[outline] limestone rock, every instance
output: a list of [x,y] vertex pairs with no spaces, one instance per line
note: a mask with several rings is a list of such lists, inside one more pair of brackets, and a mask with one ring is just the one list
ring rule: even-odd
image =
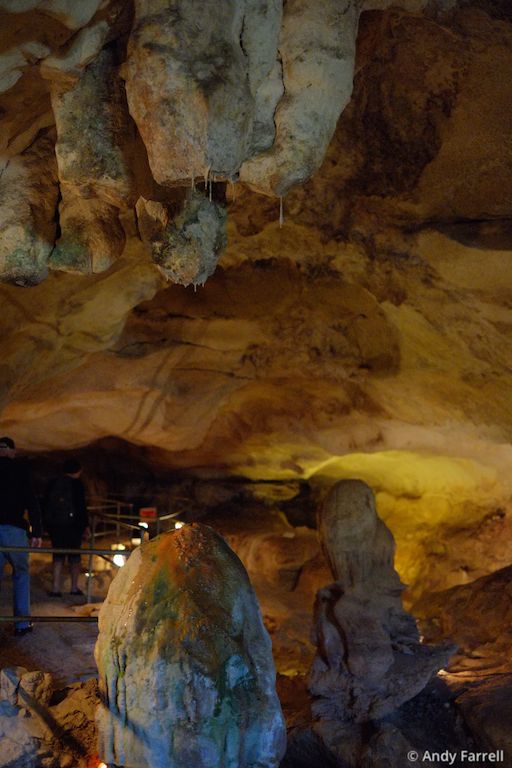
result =
[[282,69],[278,54],[278,50],[282,18],[282,0],[246,0],[245,11],[241,36],[241,45],[247,60],[249,87],[254,100],[254,115],[248,149],[249,156],[267,149],[272,145],[275,138],[275,127],[274,116],[277,105],[283,94]]
[[171,768],[188,764],[201,768],[222,764],[228,767],[278,766],[285,747],[284,721],[275,691],[275,677],[270,641],[263,626],[257,603],[243,566],[221,538],[206,526],[192,525],[156,538],[135,551],[113,582],[99,617],[99,636],[95,652],[99,672],[103,703],[98,712],[99,753],[104,762],[140,768]]
[[322,545],[337,581],[318,592],[315,608],[313,639],[318,649],[310,674],[309,689],[315,699],[312,708],[317,719],[335,722],[362,722],[384,716],[421,691],[435,672],[445,665],[454,647],[431,647],[420,644],[419,635],[414,619],[402,609],[400,597],[402,586],[393,566],[394,544],[392,535],[376,514],[374,498],[371,489],[362,481],[348,480],[337,483],[328,495],[321,511],[319,529]]
[[508,670],[512,651],[512,565],[462,585],[456,586],[450,589],[432,593],[426,593],[414,606],[414,610],[420,619],[423,634],[429,642],[438,642],[451,637],[459,646],[461,656],[454,661],[454,669],[460,671],[477,667]]
[[99,53],[108,39],[110,27],[106,20],[102,19],[96,23],[82,29],[74,37],[69,47],[65,53],[46,57],[41,66],[41,71],[44,77],[48,79],[59,78],[78,78],[83,70]]
[[141,201],[139,208],[139,218],[142,222],[142,233],[146,234],[151,244],[153,258],[166,276],[174,282],[184,285],[195,284],[203,284],[214,272],[222,251],[226,244],[226,211],[224,207],[197,192],[193,192],[188,196],[181,212],[172,220],[165,206],[154,201]]
[[132,186],[132,174],[126,158],[127,142],[127,114],[123,87],[117,75],[113,53],[106,48],[86,69],[76,83],[67,91],[59,80],[52,82],[52,104],[56,118],[58,137],[56,148],[62,194],[60,217],[62,235],[51,263],[52,268],[76,271],[97,272],[108,268],[122,251],[125,241],[117,209],[129,203]]
[[456,698],[456,704],[460,709],[465,720],[475,738],[480,749],[488,751],[503,750],[502,757],[505,761],[509,760],[512,747],[512,737],[510,726],[512,711],[511,691],[512,687],[512,674],[491,676],[482,679]]
[[24,42],[19,48],[13,48],[0,55],[0,93],[7,91],[15,85],[22,76],[25,68],[29,65],[45,58],[50,53],[50,49],[46,46],[36,41]]
[[125,242],[125,233],[119,218],[119,210],[111,204],[94,196],[84,197],[70,189],[66,192],[60,207],[60,222],[62,234],[50,256],[48,264],[51,269],[70,272],[90,274],[103,272],[110,268],[122,252]]
[[25,12],[35,10],[39,10],[55,18],[70,29],[75,30],[87,24],[96,12],[104,0],[80,0],[80,3],[75,0],[2,0],[2,8],[12,14]]
[[23,285],[34,285],[46,277],[48,258],[53,248],[56,227],[55,218],[58,191],[52,132],[41,132],[31,146],[22,154],[7,160],[0,174],[0,279]]
[[278,104],[275,115],[276,135],[274,145],[268,151],[249,160],[242,166],[240,178],[254,189],[265,194],[283,195],[293,186],[308,179],[320,166],[335,129],[338,118],[350,99],[352,89],[355,53],[355,44],[359,11],[356,0],[329,0],[319,3],[312,3],[305,0],[288,0],[285,6],[280,43],[284,96]]
[[328,746],[328,754],[336,768],[402,768],[409,752],[413,748],[399,728],[390,723],[384,722],[378,722],[372,723],[371,731],[360,724],[319,721],[313,725],[313,733],[319,738],[321,743]]
[[11,667],[3,668],[0,672],[0,700],[6,701],[14,707],[17,703],[17,696],[20,683],[23,675],[27,673],[26,668],[19,666],[17,667]]
[[128,58],[124,69],[129,107],[145,144],[154,177],[159,184],[186,183],[191,177],[212,174],[227,177],[235,175],[251,149],[271,142],[273,136],[272,121],[273,106],[279,95],[279,85],[269,85],[266,80],[276,67],[277,43],[282,5],[274,0],[246,0],[242,3],[226,0],[216,4],[214,13],[205,14],[203,3],[182,0],[172,3],[137,0],[135,20],[128,48]]
[[123,150],[127,142],[127,113],[122,81],[118,78],[113,51],[105,48],[86,69],[73,87],[67,91],[57,82],[52,84],[52,104],[56,119],[57,135],[56,151],[60,183],[81,189],[92,189],[103,199],[119,206],[129,201],[131,190],[131,172]]
[[47,768],[88,768],[95,753],[94,711],[98,703],[97,682],[92,679],[84,683],[72,684],[58,695],[58,704],[52,704],[53,685],[51,675],[41,671],[28,671],[21,667],[0,670],[0,768],[33,768],[38,765]]
[[47,706],[52,698],[53,692],[53,685],[52,676],[48,673],[40,671],[30,671],[22,675],[17,693],[17,703],[19,707]]

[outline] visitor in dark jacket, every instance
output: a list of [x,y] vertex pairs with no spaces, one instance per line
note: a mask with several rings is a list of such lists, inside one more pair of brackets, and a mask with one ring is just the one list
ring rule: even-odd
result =
[[[28,533],[30,537],[30,546],[40,547],[42,543],[42,530],[40,509],[32,487],[32,483],[28,466],[23,462],[16,458],[15,442],[9,437],[1,437],[0,442],[0,546],[28,547]],[[13,576],[13,611],[16,616],[30,616],[30,592],[29,555],[25,552],[0,552],[0,580],[6,563],[11,564]],[[32,630],[32,624],[29,620],[15,621],[15,635],[21,636]]]
[[[64,462],[62,474],[50,483],[45,497],[44,508],[45,526],[50,536],[52,543],[52,547],[60,549],[80,549],[83,538],[89,537],[89,526],[84,487],[81,480],[82,468],[78,461],[71,459]],[[84,595],[78,584],[78,580],[80,573],[80,555],[54,553],[53,558],[53,584],[52,589],[48,595],[52,597],[62,597],[61,588],[62,566],[67,556],[69,562],[71,579],[70,595]]]

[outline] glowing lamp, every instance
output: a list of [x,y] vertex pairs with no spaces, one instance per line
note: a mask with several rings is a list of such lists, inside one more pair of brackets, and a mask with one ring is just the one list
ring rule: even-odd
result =
[[175,529],[179,529],[183,527],[185,524],[184,522],[180,521],[176,521],[174,524]]

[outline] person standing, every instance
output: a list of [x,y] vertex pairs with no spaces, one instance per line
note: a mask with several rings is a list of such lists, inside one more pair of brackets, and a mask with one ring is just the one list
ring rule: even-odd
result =
[[[62,469],[62,474],[51,482],[46,493],[44,508],[45,526],[51,538],[52,547],[60,549],[80,549],[83,538],[90,536],[84,486],[81,480],[82,468],[81,464],[75,459],[69,459],[64,462]],[[67,556],[70,567],[71,583],[70,595],[84,595],[78,584],[81,560],[79,554],[69,554],[53,553],[53,583],[52,590],[48,593],[50,597],[61,597],[62,566]]]
[[[42,529],[40,508],[33,490],[29,468],[16,457],[16,449],[14,441],[9,437],[1,437],[0,442],[0,546],[28,547],[28,534],[30,530],[30,547],[42,547]],[[13,583],[13,612],[15,616],[30,616],[30,590],[29,557],[28,552],[0,552],[0,580],[6,563],[11,564]],[[34,628],[29,620],[15,621],[15,636],[23,636]],[[28,512],[28,523],[26,518]]]

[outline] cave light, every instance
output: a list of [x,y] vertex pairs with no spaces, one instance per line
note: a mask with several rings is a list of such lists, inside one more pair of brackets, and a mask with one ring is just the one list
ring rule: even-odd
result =
[[181,529],[185,524],[184,522],[180,521],[175,521],[174,525],[175,529]]
[[113,562],[117,567],[121,567],[125,565],[126,561],[126,557],[123,555],[119,554],[115,554],[113,558]]

